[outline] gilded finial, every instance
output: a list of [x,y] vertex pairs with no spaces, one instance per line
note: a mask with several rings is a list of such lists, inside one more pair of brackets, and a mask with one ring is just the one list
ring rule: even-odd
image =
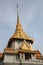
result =
[[16,8],[17,6],[17,21],[16,30],[22,30],[22,29],[19,18],[19,14],[18,7],[18,2]]
[[18,8],[18,2],[17,5],[17,17],[19,17]]

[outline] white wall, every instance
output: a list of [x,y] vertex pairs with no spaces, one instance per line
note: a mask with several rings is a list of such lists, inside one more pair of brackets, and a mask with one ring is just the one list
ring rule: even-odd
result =
[[16,56],[14,55],[5,55],[4,57],[4,61],[2,62],[14,62],[14,61],[16,58]]
[[16,41],[12,42],[11,48],[14,48],[15,50],[18,49],[22,42],[21,40],[14,40]]

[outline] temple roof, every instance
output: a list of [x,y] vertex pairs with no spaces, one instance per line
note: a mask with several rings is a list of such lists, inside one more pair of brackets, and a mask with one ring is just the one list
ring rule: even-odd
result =
[[18,9],[17,12],[17,23],[15,32],[12,36],[11,38],[23,39],[32,41],[33,44],[33,39],[24,32],[20,23],[19,14],[18,13]]
[[4,54],[17,54],[18,52],[18,50],[15,51],[14,48],[10,48],[8,47],[4,49]]
[[[15,51],[14,49],[10,48],[8,49],[7,47],[4,52],[4,54],[14,54],[25,53],[35,53],[34,51],[27,49],[29,50],[25,49],[18,49]],[[9,51],[10,51],[10,52],[9,53]]]
[[34,51],[36,54],[35,53],[36,57],[37,58],[42,58],[42,55],[39,50],[34,50]]

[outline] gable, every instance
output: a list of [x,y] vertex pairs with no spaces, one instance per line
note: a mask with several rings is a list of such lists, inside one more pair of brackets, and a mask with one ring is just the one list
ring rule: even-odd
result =
[[24,40],[20,47],[21,50],[31,50],[31,48],[29,44],[25,41]]

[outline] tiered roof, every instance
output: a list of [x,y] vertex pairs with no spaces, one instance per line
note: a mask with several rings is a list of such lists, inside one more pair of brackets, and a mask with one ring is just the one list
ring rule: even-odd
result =
[[28,40],[32,41],[33,44],[33,39],[24,32],[20,23],[18,12],[17,10],[17,23],[15,32],[11,38],[21,39]]

